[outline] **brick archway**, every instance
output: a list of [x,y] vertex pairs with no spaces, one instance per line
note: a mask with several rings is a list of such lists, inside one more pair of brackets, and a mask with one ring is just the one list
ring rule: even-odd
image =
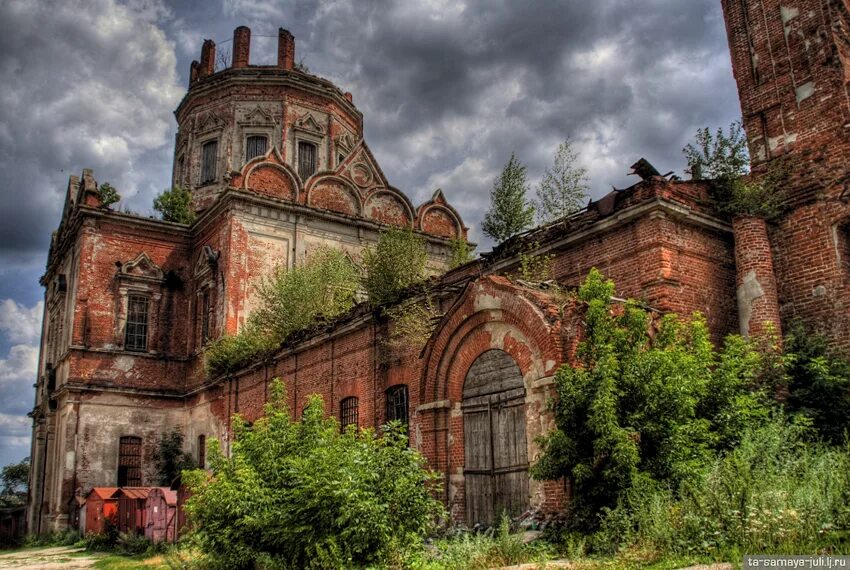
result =
[[[464,429],[462,407],[464,383],[471,366],[485,352],[495,349],[503,351],[517,364],[526,393],[525,410],[529,459],[533,460],[537,452],[535,438],[551,429],[551,419],[546,411],[546,400],[553,395],[552,376],[564,360],[562,346],[562,321],[559,308],[546,293],[517,286],[504,277],[487,276],[470,283],[442,321],[426,347],[423,357],[423,374],[417,418],[419,445],[433,467],[445,475],[444,497],[455,520],[464,521],[466,511],[464,475]],[[550,500],[548,486],[531,481],[529,503],[542,506]]]

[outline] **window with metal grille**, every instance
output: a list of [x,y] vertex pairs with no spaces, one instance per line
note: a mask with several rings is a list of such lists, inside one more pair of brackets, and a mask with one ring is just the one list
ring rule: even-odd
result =
[[386,421],[391,421],[396,420],[406,424],[408,421],[408,389],[407,385],[397,385],[389,388],[386,392]]
[[119,443],[119,457],[117,479],[117,486],[121,487],[128,486],[141,486],[142,482],[141,471],[141,460],[142,456],[141,437],[125,436],[120,438]]
[[218,141],[213,140],[206,143],[202,146],[202,154],[201,183],[213,182],[216,178],[216,173],[217,151]]
[[256,157],[265,155],[267,151],[267,137],[263,135],[252,135],[247,137],[246,142],[246,162]]
[[198,435],[198,465],[201,469],[205,468],[206,446],[205,435]]
[[210,327],[211,315],[210,296],[209,289],[205,289],[202,294],[201,311],[202,311],[201,318],[201,339],[202,343],[206,343],[210,338]]
[[317,148],[315,144],[304,142],[298,142],[298,172],[303,182],[315,173],[317,166]]
[[340,408],[340,420],[341,428],[344,430],[346,426],[353,424],[353,425],[357,426],[359,422],[359,402],[357,397],[347,397],[341,401]]
[[130,295],[128,298],[128,307],[124,346],[125,350],[138,351],[146,351],[148,347],[148,323],[149,301],[147,297],[140,295]]

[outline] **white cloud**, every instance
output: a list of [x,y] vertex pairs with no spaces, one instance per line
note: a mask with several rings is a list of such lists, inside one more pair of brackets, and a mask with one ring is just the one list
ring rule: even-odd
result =
[[112,182],[126,200],[140,193],[138,201],[148,207],[154,190],[166,186],[170,170],[168,152],[162,152],[172,141],[174,122],[172,113],[184,91],[178,80],[174,45],[159,27],[172,14],[162,0],[131,0],[125,5],[112,0],[48,1],[9,0],[0,4],[0,73],[7,79],[0,93],[0,167],[7,175],[0,198],[0,250],[39,249],[57,222],[68,177],[87,167],[94,168],[96,180]]
[[0,413],[10,412],[24,414],[32,408],[34,400],[34,390],[33,385],[36,381],[36,375],[38,359],[38,348],[32,345],[20,344],[11,347],[6,358],[0,359],[0,391],[3,395],[2,404],[0,404]]
[[32,307],[26,307],[12,299],[7,298],[0,301],[0,333],[4,334],[10,343],[18,343],[37,344],[41,333],[41,323],[44,303],[40,301]]

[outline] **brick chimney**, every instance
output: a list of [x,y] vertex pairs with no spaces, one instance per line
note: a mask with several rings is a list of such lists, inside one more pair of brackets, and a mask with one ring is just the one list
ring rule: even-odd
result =
[[239,26],[234,30],[232,46],[233,53],[232,58],[232,68],[243,68],[249,66],[249,58],[251,33],[250,28],[243,26]]
[[279,27],[278,52],[278,60],[277,67],[286,70],[291,70],[294,68],[295,60],[295,42],[294,37],[289,31]]
[[208,39],[203,42],[199,72],[199,79],[213,74],[215,69],[215,56],[216,50],[215,41]]

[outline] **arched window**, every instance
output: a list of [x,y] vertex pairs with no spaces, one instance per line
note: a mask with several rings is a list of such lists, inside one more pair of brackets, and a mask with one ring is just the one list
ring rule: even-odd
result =
[[340,424],[343,431],[347,426],[352,424],[356,426],[359,424],[359,402],[357,397],[347,397],[341,401],[340,408]]
[[386,422],[395,420],[407,424],[408,422],[408,389],[407,385],[395,385],[386,390]]
[[121,487],[128,486],[141,486],[142,482],[141,470],[142,448],[141,449],[142,441],[140,437],[130,436],[125,436],[120,438],[119,443],[119,456],[117,478],[117,486]]

